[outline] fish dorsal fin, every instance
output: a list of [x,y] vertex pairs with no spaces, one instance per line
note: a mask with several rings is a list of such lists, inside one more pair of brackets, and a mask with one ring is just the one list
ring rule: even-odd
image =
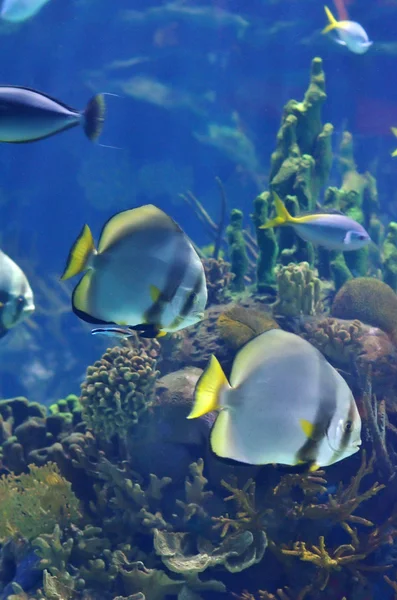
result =
[[214,355],[212,356],[205,370],[202,374],[197,383],[195,393],[195,400],[193,408],[187,418],[191,419],[199,417],[219,408],[219,396],[222,389],[230,387],[226,377],[219,362]]
[[173,219],[160,209],[153,205],[149,204],[137,208],[126,210],[116,214],[107,221],[104,226],[101,233],[98,249],[100,253],[108,249],[126,235],[132,235],[145,230],[145,228],[154,227],[165,230],[182,232],[182,230]]
[[61,280],[66,280],[80,273],[85,269],[86,269],[90,258],[95,252],[95,246],[92,234],[88,225],[84,225],[84,226],[75,242],[70,250],[65,269],[61,277]]

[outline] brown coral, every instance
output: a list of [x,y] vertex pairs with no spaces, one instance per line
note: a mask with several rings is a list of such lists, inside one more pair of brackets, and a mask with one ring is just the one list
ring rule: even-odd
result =
[[214,258],[208,258],[202,260],[204,268],[207,286],[208,296],[207,306],[216,305],[224,303],[226,299],[230,284],[234,276],[230,270],[230,264],[221,258],[216,259]]

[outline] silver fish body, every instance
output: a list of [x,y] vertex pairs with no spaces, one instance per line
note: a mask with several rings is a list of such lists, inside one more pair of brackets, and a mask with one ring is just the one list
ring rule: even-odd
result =
[[17,325],[34,312],[35,308],[34,303],[33,293],[27,278],[21,269],[10,257],[0,250],[0,337],[2,337],[11,329]]
[[84,127],[87,137],[93,140],[99,136],[104,118],[104,101],[102,95],[98,95],[91,99],[84,112],[79,111],[69,107],[65,104],[41,92],[28,88],[13,86],[0,86],[0,142],[19,143],[32,142],[47,138],[60,132],[80,125]]
[[343,251],[348,251],[357,250],[369,244],[371,240],[364,227],[355,221],[343,215],[333,214],[324,214],[322,215],[314,215],[312,219],[308,218],[307,222],[295,223],[291,223],[292,227],[301,238],[316,245],[321,245],[330,250]]

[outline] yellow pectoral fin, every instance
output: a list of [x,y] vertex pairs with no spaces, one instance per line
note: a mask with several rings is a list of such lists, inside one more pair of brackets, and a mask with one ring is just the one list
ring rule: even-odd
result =
[[90,228],[86,225],[85,225],[70,251],[65,269],[61,277],[61,280],[66,280],[82,272],[87,266],[88,260],[95,251],[95,247],[93,237]]
[[300,425],[302,430],[308,439],[312,439],[314,431],[314,425],[309,421],[304,419],[300,419]]
[[195,399],[193,407],[187,418],[190,419],[197,418],[219,408],[219,395],[222,389],[226,387],[230,387],[226,377],[219,362],[214,355],[212,356],[207,367],[197,382],[195,393]]

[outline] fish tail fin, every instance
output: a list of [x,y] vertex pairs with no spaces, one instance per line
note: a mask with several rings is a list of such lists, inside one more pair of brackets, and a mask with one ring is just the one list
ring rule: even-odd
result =
[[325,34],[339,27],[339,23],[338,22],[332,14],[330,10],[327,6],[324,6],[324,9],[329,22],[329,24],[322,30],[322,34]]
[[87,137],[92,141],[96,141],[99,137],[102,131],[105,117],[105,108],[106,110],[104,95],[102,94],[98,94],[90,99],[84,111],[84,131]]
[[61,277],[61,280],[66,280],[80,273],[86,269],[90,258],[95,252],[95,246],[92,234],[88,225],[84,225],[84,227],[70,250],[65,269]]
[[206,368],[197,382],[195,393],[195,400],[193,408],[187,418],[191,419],[199,417],[219,408],[220,408],[219,397],[222,390],[230,387],[229,383],[218,360],[212,355]]
[[274,193],[274,203],[276,211],[276,217],[270,220],[259,228],[262,229],[267,229],[292,223],[296,220],[292,217],[286,208],[283,202],[280,198],[277,193]]

